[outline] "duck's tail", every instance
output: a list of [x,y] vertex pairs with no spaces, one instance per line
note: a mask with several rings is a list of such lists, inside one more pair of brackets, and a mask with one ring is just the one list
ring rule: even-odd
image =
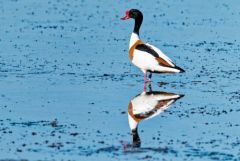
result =
[[155,71],[152,72],[155,73],[182,73],[186,71],[181,68],[177,66],[171,67],[157,66],[159,67],[156,67]]
[[185,71],[185,70],[177,66],[173,67],[181,72],[178,73],[184,73]]

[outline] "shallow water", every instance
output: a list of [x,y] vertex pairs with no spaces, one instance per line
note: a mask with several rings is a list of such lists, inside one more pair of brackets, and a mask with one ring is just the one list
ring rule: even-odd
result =
[[[240,111],[239,106],[240,92],[239,87],[240,31],[240,2],[236,0],[231,1],[223,0],[201,1],[181,0],[157,1],[120,2],[100,1],[92,2],[84,0],[79,1],[75,0],[42,1],[14,0],[5,1],[1,0],[0,5],[0,98],[0,108],[1,112],[0,125],[0,159],[29,160],[165,160],[239,160],[240,126],[238,115]],[[144,14],[144,20],[140,33],[143,40],[152,43],[166,53],[179,66],[185,69],[186,73],[171,75],[153,75],[152,90],[186,95],[173,104],[163,113],[151,119],[141,122],[138,129],[141,140],[141,148],[133,148],[131,132],[128,123],[128,103],[143,90],[143,73],[129,62],[127,54],[129,38],[133,27],[133,21],[119,21],[120,17],[124,16],[125,10],[131,8],[140,8]]]

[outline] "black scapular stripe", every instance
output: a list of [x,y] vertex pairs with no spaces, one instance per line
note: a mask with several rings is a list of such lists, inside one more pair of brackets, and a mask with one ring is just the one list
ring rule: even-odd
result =
[[138,45],[137,45],[135,49],[146,52],[150,54],[156,58],[159,58],[159,56],[157,52],[153,49],[145,44],[140,44]]

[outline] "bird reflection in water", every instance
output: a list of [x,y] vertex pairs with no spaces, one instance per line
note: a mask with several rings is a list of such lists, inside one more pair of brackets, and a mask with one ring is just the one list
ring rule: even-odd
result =
[[151,86],[149,86],[149,92],[143,92],[134,97],[129,103],[128,108],[128,117],[129,125],[131,130],[133,141],[132,147],[140,147],[141,145],[141,141],[138,132],[138,125],[141,121],[149,119],[159,115],[159,114],[165,110],[172,104],[177,100],[183,97],[185,95],[176,94],[167,92],[153,91],[151,90]]

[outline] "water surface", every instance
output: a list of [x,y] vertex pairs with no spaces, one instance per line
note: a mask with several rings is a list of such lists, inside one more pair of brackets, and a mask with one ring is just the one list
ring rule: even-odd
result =
[[[240,95],[239,82],[240,18],[240,2],[236,0],[230,1],[225,0],[201,1],[181,0],[159,1],[118,2],[112,1],[60,0],[56,1],[1,0],[0,5],[0,101],[1,116],[0,121],[0,159],[27,160],[179,160],[239,160],[239,125],[239,101]],[[152,43],[163,51],[180,66],[185,69],[187,73],[171,75],[153,75],[152,91],[161,91],[185,95],[163,113],[147,121],[139,123],[139,133],[141,140],[141,148],[131,147],[132,143],[131,131],[128,124],[128,105],[130,100],[143,91],[143,73],[129,62],[127,53],[129,38],[133,28],[133,21],[119,21],[120,17],[124,16],[125,10],[132,8],[140,8],[144,14],[144,21],[140,32],[142,40]]]

